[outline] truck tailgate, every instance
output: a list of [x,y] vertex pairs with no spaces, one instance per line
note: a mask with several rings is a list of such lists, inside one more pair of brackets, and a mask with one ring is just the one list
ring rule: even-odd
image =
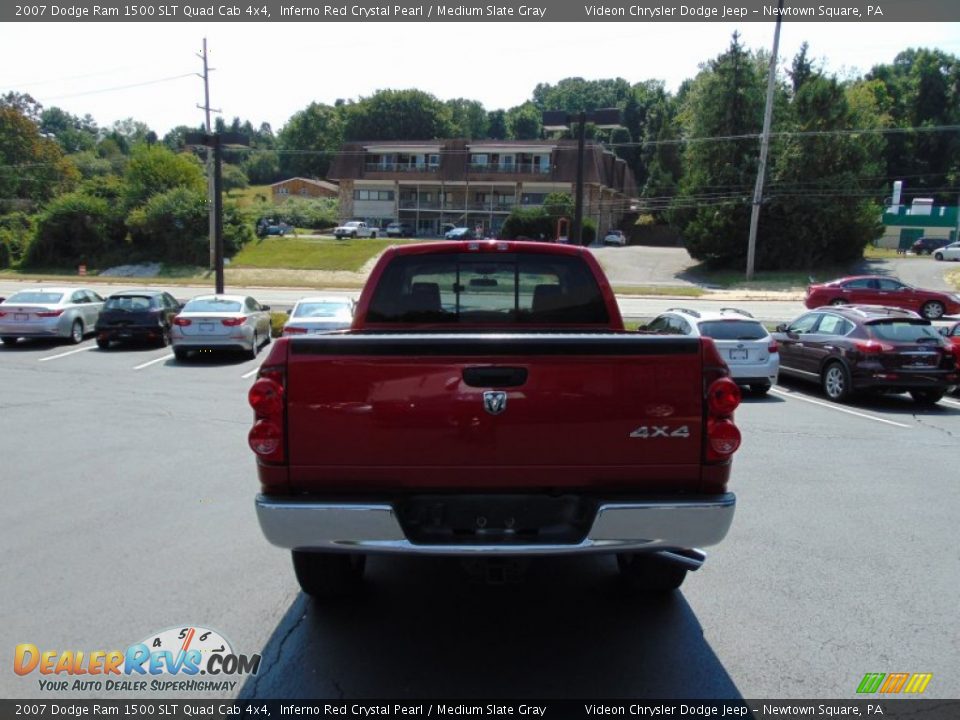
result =
[[360,334],[301,338],[291,341],[287,369],[289,479],[293,490],[335,490],[502,489],[571,488],[696,491],[700,479],[704,392],[700,341],[696,339],[615,333],[579,334]]

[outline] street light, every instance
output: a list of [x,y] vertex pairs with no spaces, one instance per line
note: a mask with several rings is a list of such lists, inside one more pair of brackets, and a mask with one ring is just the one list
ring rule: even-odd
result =
[[205,146],[214,150],[214,201],[213,210],[215,222],[215,248],[214,257],[216,294],[224,293],[224,264],[222,186],[222,150],[223,146],[240,147],[249,146],[249,139],[244,134],[228,132],[218,132],[210,133],[193,132],[185,134],[185,145],[190,146]]
[[544,130],[552,131],[569,129],[571,123],[576,122],[578,126],[578,151],[575,198],[575,214],[572,232],[572,241],[579,245],[583,245],[582,232],[583,210],[583,175],[585,140],[585,127],[587,122],[593,122],[598,128],[607,129],[621,127],[621,112],[619,108],[604,108],[591,111],[582,111],[575,113],[569,113],[565,111],[543,111],[542,116]]

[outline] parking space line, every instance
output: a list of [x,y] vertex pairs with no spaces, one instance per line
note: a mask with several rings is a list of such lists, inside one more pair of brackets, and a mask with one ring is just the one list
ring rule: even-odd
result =
[[173,353],[169,354],[161,357],[141,364],[137,366],[133,367],[133,370],[139,370],[154,364],[167,360],[174,357]]
[[771,391],[781,396],[806,402],[824,407],[833,410],[870,420],[903,428],[911,428],[911,425],[900,423],[835,405],[833,404],[821,401],[778,388],[771,388]]
[[246,379],[252,376],[258,372],[260,368],[259,365],[258,367],[251,371],[241,376],[242,379]]
[[960,402],[957,401],[950,398],[943,398],[939,402],[949,405],[953,407],[960,407]]
[[95,349],[95,344],[90,346],[76,349],[62,353],[52,356],[43,357],[38,359],[38,362],[43,362],[64,357],[78,353]]

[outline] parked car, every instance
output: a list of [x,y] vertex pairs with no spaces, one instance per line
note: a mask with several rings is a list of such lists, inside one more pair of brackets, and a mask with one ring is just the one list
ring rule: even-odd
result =
[[929,321],[910,311],[899,308],[872,306],[850,306],[825,308],[804,314],[788,324],[780,325],[773,336],[780,346],[780,368],[782,373],[801,379],[819,383],[828,398],[839,402],[862,390],[893,392],[909,392],[919,404],[935,404],[958,380],[956,358],[949,344]]
[[386,235],[389,237],[413,237],[414,234],[412,226],[406,223],[395,222],[389,224],[386,228]]
[[271,338],[269,306],[261,305],[251,296],[216,294],[195,297],[186,303],[179,314],[173,318],[171,339],[175,355],[178,360],[185,360],[191,351],[215,349],[238,349],[247,353],[251,358],[255,358],[261,346],[269,343]]
[[958,367],[960,367],[960,322],[956,322],[948,326],[945,326],[940,328],[941,333],[946,339],[951,346],[957,359]]
[[777,381],[779,369],[779,356],[777,344],[764,326],[747,312],[733,308],[723,308],[718,312],[703,312],[682,308],[673,308],[658,316],[645,329],[660,333],[712,338],[720,354],[730,369],[731,377],[738,385],[747,386],[755,393],[766,394]]
[[472,229],[465,227],[457,227],[447,231],[444,235],[444,238],[448,240],[469,240],[476,239]]
[[137,290],[114,293],[106,300],[95,327],[97,346],[103,349],[107,348],[115,341],[142,341],[151,342],[163,347],[169,344],[173,319],[181,308],[180,303],[167,292],[155,290]]
[[808,286],[804,303],[807,308],[813,309],[826,305],[867,304],[902,308],[917,312],[924,317],[931,320],[937,319],[945,315],[954,315],[960,313],[960,295],[943,292],[914,288],[894,278],[864,275],[847,277],[824,283],[816,283]]
[[960,260],[960,242],[954,242],[936,250],[934,254],[935,260],[940,261],[946,260],[955,261]]
[[283,236],[289,232],[293,232],[294,227],[282,221],[278,221],[274,219],[262,219],[258,222],[257,229],[257,235],[261,237],[270,235],[279,236]]
[[287,336],[310,334],[320,334],[350,327],[352,321],[355,303],[349,296],[330,295],[306,297],[298,300],[290,312],[290,318],[284,326],[282,335]]
[[337,239],[349,238],[353,239],[360,238],[370,238],[374,239],[378,238],[379,228],[371,227],[362,221],[349,221],[334,229],[333,234]]
[[945,238],[921,237],[916,240],[911,246],[911,251],[918,255],[926,254],[930,255],[933,251],[950,243],[950,238]]
[[627,242],[625,234],[620,230],[611,230],[603,237],[603,244],[605,245],[626,246]]
[[80,343],[85,335],[93,331],[105,300],[92,289],[84,287],[54,287],[50,286],[18,291],[0,304],[0,339],[6,345],[13,345],[21,338],[65,338],[76,344]]

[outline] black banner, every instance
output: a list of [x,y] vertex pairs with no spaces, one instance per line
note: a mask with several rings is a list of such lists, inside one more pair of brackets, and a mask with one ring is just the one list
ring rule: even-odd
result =
[[831,719],[840,718],[876,718],[886,720],[953,720],[960,716],[960,700],[890,700],[877,698],[870,700],[733,700],[729,701],[695,700],[638,701],[624,700],[387,700],[369,701],[333,700],[294,701],[284,700],[136,700],[0,700],[0,719],[9,720],[20,718],[88,718],[111,717],[141,720],[146,718],[232,720],[251,720],[289,718],[362,718],[379,717],[402,718],[549,718],[553,720],[568,720],[617,717],[680,720],[733,720],[743,718],[758,720],[793,718]]
[[954,22],[958,19],[956,0],[786,0],[780,9],[776,0],[603,0],[599,2],[588,0],[497,0],[493,2],[430,2],[423,0],[378,1],[374,0],[250,0],[222,3],[141,0],[66,0],[59,2],[4,3],[0,9],[0,21],[33,22],[451,22],[629,22],[634,23],[665,22],[774,22],[779,15],[786,21],[823,22]]

